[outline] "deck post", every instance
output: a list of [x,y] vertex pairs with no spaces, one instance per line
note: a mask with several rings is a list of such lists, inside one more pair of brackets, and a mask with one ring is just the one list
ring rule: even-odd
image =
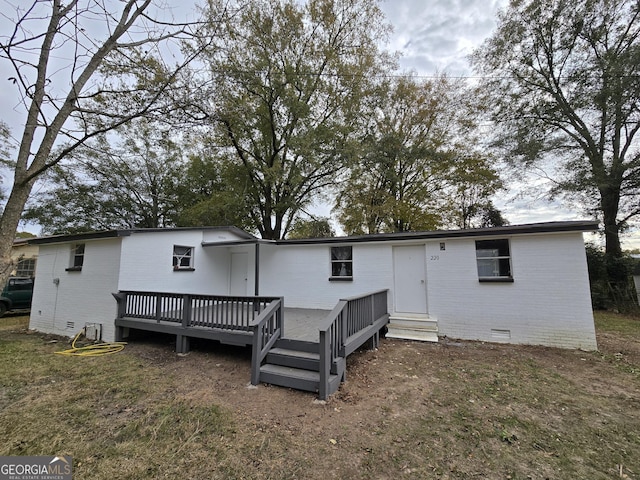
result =
[[179,334],[177,334],[176,337],[176,353],[185,354],[189,352],[190,346],[190,338],[187,336]]
[[331,365],[330,343],[327,334],[327,330],[320,330],[319,335],[319,354],[320,358],[319,367],[319,400],[327,400],[329,393],[329,380]]
[[259,359],[259,353],[261,349],[263,341],[262,332],[262,328],[256,328],[253,335],[252,340],[252,348],[251,371],[251,385],[258,385],[259,383],[261,361]]
[[191,315],[191,295],[186,294],[183,296],[182,315],[182,328],[186,328],[190,325]]
[[284,302],[284,297],[280,297],[280,307],[278,311],[276,313],[276,322],[275,329],[280,328],[280,338],[284,337]]
[[156,294],[155,314],[155,318],[158,323],[160,322],[162,313],[162,296],[161,292]]
[[123,318],[126,313],[126,306],[127,292],[119,292],[117,293],[112,293],[112,297],[113,296],[117,303],[117,307],[116,318]]

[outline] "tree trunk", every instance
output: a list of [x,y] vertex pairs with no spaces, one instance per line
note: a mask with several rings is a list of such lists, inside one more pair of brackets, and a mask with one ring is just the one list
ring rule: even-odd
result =
[[635,301],[631,287],[631,279],[629,267],[623,256],[620,241],[620,228],[617,221],[617,217],[619,204],[619,192],[614,189],[601,189],[601,207],[603,214],[603,218],[605,241],[605,260],[607,279],[610,291],[609,292],[613,305],[620,311],[625,311],[635,307]]
[[31,191],[34,180],[25,183],[16,181],[13,186],[10,197],[8,199],[1,217],[0,218],[0,286],[4,286],[7,280],[10,275],[14,265],[11,255],[17,229],[23,210]]

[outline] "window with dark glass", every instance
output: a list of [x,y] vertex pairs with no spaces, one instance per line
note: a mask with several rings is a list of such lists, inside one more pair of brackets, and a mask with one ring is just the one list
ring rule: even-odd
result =
[[65,270],[70,271],[81,271],[83,266],[85,253],[85,243],[71,245],[71,253],[70,266]]
[[177,245],[173,247],[173,266],[174,270],[193,270],[193,247],[185,246],[177,246]]
[[339,246],[337,247],[331,247],[331,277],[334,279],[351,279],[353,276],[353,271],[352,246]]
[[501,280],[508,281],[512,280],[511,261],[509,243],[508,239],[495,239],[493,240],[482,240],[476,241],[476,254],[478,274],[480,281],[499,281]]

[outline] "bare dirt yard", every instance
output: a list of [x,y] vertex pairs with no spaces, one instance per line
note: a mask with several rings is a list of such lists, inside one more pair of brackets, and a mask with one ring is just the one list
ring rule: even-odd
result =
[[26,331],[25,317],[0,318],[0,455],[72,455],[75,479],[138,479],[142,478],[199,479],[399,479],[404,478],[481,479],[640,479],[640,320],[611,314],[597,314],[599,352],[591,352],[448,340],[436,344],[384,339],[378,350],[358,352],[348,359],[347,381],[328,402],[318,402],[313,394],[269,386],[249,387],[250,350],[194,341],[190,355],[176,356],[169,336],[140,339],[127,345],[122,353],[92,358],[65,357],[53,353],[68,347],[66,340]]

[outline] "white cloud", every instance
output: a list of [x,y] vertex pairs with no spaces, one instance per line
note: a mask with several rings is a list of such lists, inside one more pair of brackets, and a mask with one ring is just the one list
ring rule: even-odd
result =
[[471,71],[467,57],[494,30],[497,11],[507,3],[503,0],[434,0],[427,3],[420,0],[395,0],[383,3],[382,8],[394,29],[390,42],[390,50],[402,52],[401,65],[403,69],[413,70],[422,75],[429,75],[446,72],[451,75],[469,75]]

